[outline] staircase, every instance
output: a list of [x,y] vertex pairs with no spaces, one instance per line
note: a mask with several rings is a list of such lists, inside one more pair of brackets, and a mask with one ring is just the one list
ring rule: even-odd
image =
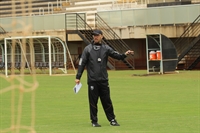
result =
[[[175,46],[178,54],[178,69],[183,69],[190,70],[194,68],[195,68],[200,61],[200,14],[194,21],[194,22],[189,25],[184,32],[174,43]],[[182,63],[182,68],[181,66]]]
[[3,27],[0,26],[0,34],[6,34],[6,32]]
[[[85,22],[86,18],[84,14],[79,14],[75,13],[73,14],[66,14],[66,24],[67,34],[78,34],[83,40],[86,44],[90,44],[93,39],[92,34],[93,29]],[[130,50],[130,49],[126,43],[121,39],[120,38],[106,23],[102,20],[98,14],[95,14],[96,25],[96,29],[98,29],[102,30],[104,37],[102,42],[108,45],[120,53],[124,53],[128,50]],[[124,61],[119,61],[109,57],[108,62],[108,67],[111,69],[134,69],[134,57],[133,55],[129,55]],[[120,62],[122,63],[119,63]]]
[[[95,15],[95,19],[96,29],[101,29],[103,32],[105,38],[104,39],[105,43],[112,47],[115,50],[121,53],[125,53],[126,51],[131,49],[116,33],[111,29],[113,28],[110,28],[104,20],[96,13]],[[116,66],[118,70],[119,69],[123,69],[124,64],[130,69],[134,69],[134,57],[133,55],[129,55],[126,59],[126,60],[123,61],[123,64],[118,61],[116,61],[119,65]],[[109,60],[113,60],[114,59],[110,58]],[[113,61],[111,61],[113,62],[115,62]],[[123,67],[120,67],[121,66]]]

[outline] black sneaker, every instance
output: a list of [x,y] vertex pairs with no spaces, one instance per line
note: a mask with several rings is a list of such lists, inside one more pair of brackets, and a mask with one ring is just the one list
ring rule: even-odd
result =
[[101,125],[100,125],[96,122],[92,123],[92,126],[95,127],[101,127]]
[[114,119],[110,121],[110,125],[113,126],[120,126],[116,120]]

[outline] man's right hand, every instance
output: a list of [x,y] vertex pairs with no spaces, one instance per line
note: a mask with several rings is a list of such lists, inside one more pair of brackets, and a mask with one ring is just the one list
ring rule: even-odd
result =
[[125,56],[126,55],[132,54],[133,56],[134,52],[135,51],[129,50],[125,52]]
[[79,79],[75,79],[75,83],[78,84],[80,83],[80,80]]

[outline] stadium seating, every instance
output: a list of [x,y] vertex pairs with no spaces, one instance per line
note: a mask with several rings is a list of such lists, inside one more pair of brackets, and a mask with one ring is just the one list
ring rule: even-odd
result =
[[[126,6],[130,6],[131,5],[127,3],[132,3],[136,1],[134,0],[85,0],[27,0],[23,3],[19,0],[11,1],[13,0],[1,0],[0,3],[0,16],[3,17],[22,16],[42,15],[48,14],[63,13],[63,12],[68,13],[72,13],[76,12],[77,13],[82,12],[86,13],[86,21],[87,21],[89,25],[94,26],[94,14],[99,10],[111,10],[116,8],[122,8],[118,6],[120,5],[124,7],[123,8]],[[139,8],[139,5],[135,5],[138,6]]]
[[[53,13],[60,13],[67,12],[65,13],[76,12],[89,12],[88,16],[90,19],[91,12],[95,13],[99,10],[107,10],[118,9],[131,8],[135,8],[146,7],[147,2],[146,4],[143,0],[25,0],[24,2],[20,0],[0,0],[0,16],[3,17],[20,16],[39,15],[43,15]],[[191,0],[191,3],[200,3],[200,1],[198,0]],[[151,3],[155,3],[155,2],[159,3],[160,2],[156,0],[152,0]],[[166,2],[175,1],[177,0],[166,0]]]
[[[36,15],[47,14],[52,13],[52,10],[57,12],[61,11],[59,7],[62,7],[62,2],[61,5],[59,0],[58,4],[56,0],[36,0],[26,1],[23,3],[19,0],[15,0],[14,2],[11,0],[3,0],[1,1],[0,2],[0,16],[3,17],[19,16],[23,16]],[[53,8],[54,6],[54,9],[51,9]],[[55,10],[56,7],[57,10]],[[64,1],[66,0],[62,0]]]

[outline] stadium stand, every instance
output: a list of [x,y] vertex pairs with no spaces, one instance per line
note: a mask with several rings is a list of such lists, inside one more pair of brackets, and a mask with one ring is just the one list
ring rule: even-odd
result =
[[[47,0],[32,0],[31,2],[27,1],[29,2],[25,1],[23,4],[20,0],[15,0],[13,4],[12,2],[14,1],[10,0],[5,0],[7,1],[0,1],[0,16],[3,17],[21,16],[37,15],[41,15],[57,12],[57,13],[61,11],[62,3],[62,1],[51,0],[45,1]],[[20,7],[22,6],[26,8],[24,8]]]
[[[1,0],[0,3],[0,16],[3,17],[23,16],[40,15],[52,14],[61,13],[78,13],[82,12],[86,13],[86,20],[91,27],[95,26],[94,25],[94,20],[95,16],[93,15],[98,12],[96,11],[103,10],[123,9],[125,8],[137,8],[146,7],[146,5],[142,4],[139,2],[141,4],[137,4],[136,0],[83,0],[55,0],[35,0],[22,2],[19,0],[11,1],[13,0]],[[24,8],[20,7],[22,6],[26,8]]]
[[[69,13],[74,12],[83,12],[87,13],[89,19],[91,19],[91,15],[100,10],[124,9],[129,8],[146,8],[147,4],[158,3],[163,3],[174,2],[178,0],[165,0],[165,2],[162,1],[164,0],[153,0],[149,1],[137,0],[37,0],[27,1],[25,0],[22,4],[22,1],[18,0],[13,1],[11,0],[1,0],[0,3],[0,16],[3,17],[22,16],[37,15],[41,15],[57,13],[62,13],[64,12]],[[200,1],[198,0],[187,0],[194,4],[196,3],[200,3]],[[26,8],[22,8],[22,6],[24,7]]]

